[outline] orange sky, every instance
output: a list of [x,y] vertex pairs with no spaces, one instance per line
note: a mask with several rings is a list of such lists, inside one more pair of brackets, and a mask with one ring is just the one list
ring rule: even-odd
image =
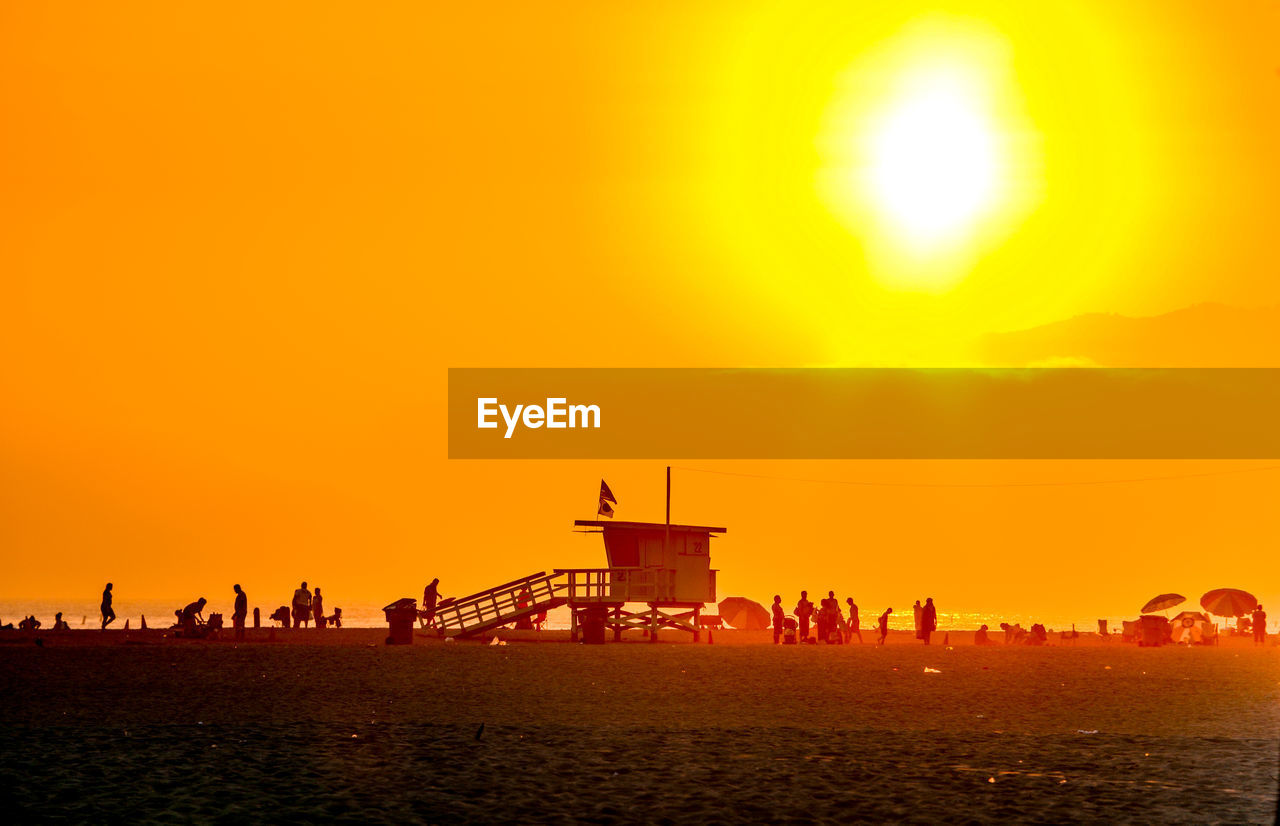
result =
[[[571,519],[587,517],[601,475],[615,487],[623,519],[661,519],[661,463],[448,462],[445,458],[445,369],[450,366],[920,365],[973,363],[977,337],[1101,311],[1150,316],[1209,300],[1252,309],[1280,304],[1274,192],[1280,191],[1280,3],[1067,3],[1008,10],[998,3],[737,3],[454,7],[417,4],[4,5],[0,14],[0,539],[6,561],[0,596],[96,594],[108,578],[124,593],[181,599],[240,579],[251,592],[287,594],[300,577],[324,582],[332,600],[395,598],[439,574],[452,594],[553,566],[597,564],[599,539],[569,533]],[[676,518],[729,526],[716,557],[723,594],[833,587],[904,606],[927,589],[943,603],[996,610],[1115,614],[1159,591],[1238,586],[1278,595],[1274,509],[1280,472],[1126,486],[998,489],[875,489],[678,474]],[[819,186],[839,160],[843,114],[877,106],[894,72],[936,53],[986,72],[1003,146],[1023,147],[1009,178],[1017,191],[950,266],[946,288],[917,289],[896,277],[903,261]],[[1203,470],[1210,463],[751,463],[746,471],[805,478],[924,480],[1123,478]]]

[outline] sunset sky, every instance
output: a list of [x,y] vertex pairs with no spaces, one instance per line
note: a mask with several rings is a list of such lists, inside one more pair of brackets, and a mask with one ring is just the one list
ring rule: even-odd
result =
[[[0,598],[94,596],[112,579],[118,593],[185,601],[242,583],[265,603],[283,603],[300,578],[323,583],[332,603],[415,595],[433,575],[454,595],[548,568],[604,564],[598,538],[572,534],[572,519],[592,517],[599,478],[610,480],[623,519],[661,520],[663,462],[463,462],[446,460],[446,368],[468,366],[961,366],[990,364],[983,337],[1101,313],[1151,317],[1210,302],[1261,314],[1280,305],[1276,199],[1280,176],[1280,3],[731,3],[597,4],[245,3],[9,4],[0,5],[0,549]],[[746,477],[676,471],[675,520],[729,527],[714,551],[723,596],[836,589],[877,610],[932,594],[944,608],[1083,616],[1133,613],[1154,593],[1238,586],[1280,600],[1276,510],[1280,471],[1251,470],[1280,462],[671,462]],[[1240,354],[1206,334],[1202,351],[1213,365],[1280,364],[1280,345]],[[1020,487],[901,487],[905,484],[1050,483],[1218,474],[1126,484]],[[1182,366],[1185,352],[1155,345],[1144,366]],[[1094,348],[1085,361],[1108,366],[1130,358]],[[1051,358],[1086,358],[1066,343]],[[795,479],[893,483],[870,487]]]

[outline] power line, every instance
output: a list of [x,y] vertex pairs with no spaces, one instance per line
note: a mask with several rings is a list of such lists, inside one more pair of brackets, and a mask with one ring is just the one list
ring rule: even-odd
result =
[[673,465],[673,469],[697,473],[819,484],[832,484],[865,487],[977,489],[988,488],[1026,488],[1112,485],[1164,481],[1170,481],[1238,474],[1280,470],[1280,465],[1265,466],[1173,475],[1094,480],[996,483],[936,483],[914,482],[890,482],[851,480],[819,479],[715,470]]

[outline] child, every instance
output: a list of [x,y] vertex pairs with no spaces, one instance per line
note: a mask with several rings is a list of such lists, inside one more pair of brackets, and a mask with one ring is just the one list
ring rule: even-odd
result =
[[879,634],[878,645],[885,645],[888,633],[888,625],[889,617],[894,610],[890,607],[879,617]]

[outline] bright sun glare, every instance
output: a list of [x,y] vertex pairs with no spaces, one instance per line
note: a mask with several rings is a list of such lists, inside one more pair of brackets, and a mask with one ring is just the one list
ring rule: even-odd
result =
[[837,79],[817,140],[821,162],[816,183],[823,199],[854,236],[868,272],[890,288],[938,293],[951,288],[975,271],[983,257],[1010,235],[1040,200],[1043,188],[1037,131],[1025,114],[1011,48],[1001,34],[973,21],[932,16],[913,22],[878,47],[864,51]]
[[997,155],[991,127],[978,107],[958,85],[943,80],[913,89],[900,99],[891,102],[868,136],[869,185],[878,208],[906,235],[916,242],[929,243],[964,234],[991,204],[997,171]]

